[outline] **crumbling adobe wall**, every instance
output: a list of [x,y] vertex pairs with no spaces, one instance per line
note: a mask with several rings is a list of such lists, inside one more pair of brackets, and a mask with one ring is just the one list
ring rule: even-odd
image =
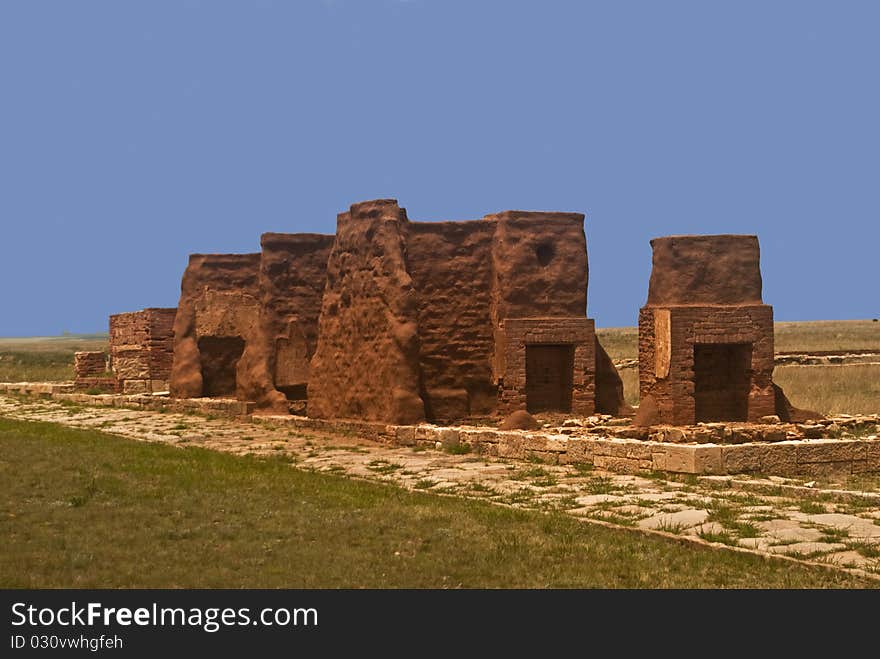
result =
[[[506,345],[502,325],[507,318],[540,319],[552,336],[567,337],[581,346],[575,354],[589,357],[589,364],[576,360],[581,370],[573,376],[579,387],[577,399],[591,398],[578,408],[625,414],[622,385],[614,367],[596,341],[590,324],[589,333],[560,331],[567,321],[586,322],[587,255],[582,213],[506,211],[476,221],[411,223],[393,199],[359,203],[339,216],[337,237],[329,259],[317,348],[312,361],[308,390],[309,416],[364,418],[391,421],[402,418],[448,421],[496,413],[499,409],[499,382],[503,376]],[[594,391],[600,408],[593,408],[594,378],[600,390]]]
[[583,224],[585,215],[577,213],[505,211],[485,217],[487,221],[495,222],[496,227],[492,248],[492,262],[494,277],[492,318],[497,327],[505,318],[525,318],[561,316],[586,317],[588,270],[586,239]]
[[396,423],[413,423],[425,419],[424,405],[419,394],[419,372],[418,297],[407,269],[405,237],[407,217],[395,200],[376,200],[353,205],[349,212],[338,215],[336,237],[327,265],[327,276],[318,328],[318,342],[311,364],[308,388],[308,415],[321,418],[343,417],[390,421]]
[[266,233],[261,236],[262,254],[260,272],[261,303],[264,315],[264,326],[272,337],[280,340],[290,337],[291,323],[295,324],[295,335],[302,337],[307,353],[306,363],[301,366],[307,370],[303,378],[294,382],[302,384],[307,382],[308,363],[316,347],[318,330],[318,322],[326,279],[327,262],[335,239],[334,235],[316,234],[294,234]]
[[327,261],[334,239],[333,235],[267,233],[262,235],[259,277],[260,336],[245,349],[245,358],[240,365],[240,392],[245,399],[255,401],[259,412],[287,413],[289,399],[305,399],[310,365],[317,341],[317,326],[325,282]]
[[[620,380],[586,320],[587,255],[582,213],[508,211],[467,222],[411,223],[394,199],[358,203],[338,216],[336,236],[264,233],[259,255],[193,255],[183,278],[176,320],[171,390],[175,397],[231,396],[256,402],[258,412],[285,413],[290,400],[306,397],[310,417],[346,417],[407,423],[427,419],[448,421],[497,413],[505,350],[502,325],[506,319],[539,319],[544,331],[529,335],[569,340],[575,352],[578,410],[597,410],[618,413],[624,409]],[[569,321],[588,331],[564,331]]]
[[421,395],[424,401],[427,418],[431,420],[453,420],[492,414],[497,404],[497,388],[492,379],[492,357],[494,349],[494,336],[491,314],[493,282],[492,247],[496,225],[494,221],[467,221],[463,222],[407,222],[407,261],[418,299],[418,325],[420,344]]
[[760,269],[760,252],[757,235],[720,235],[670,236],[652,239],[651,244],[653,252],[647,306],[702,305],[737,305],[762,304],[762,281]]
[[109,324],[110,363],[118,384],[118,389],[123,393],[138,393],[167,391],[173,360],[173,327],[176,308],[149,308],[140,311],[110,315]]
[[[249,346],[253,352],[261,340],[259,274],[260,258],[258,254],[191,254],[181,285],[181,295],[174,324],[174,356],[170,385],[172,396],[189,398],[207,395],[235,396],[247,400],[252,385],[249,379],[250,364],[259,361],[259,354],[246,354]],[[234,377],[229,377],[229,368],[234,370]],[[202,351],[210,352],[203,360]]]

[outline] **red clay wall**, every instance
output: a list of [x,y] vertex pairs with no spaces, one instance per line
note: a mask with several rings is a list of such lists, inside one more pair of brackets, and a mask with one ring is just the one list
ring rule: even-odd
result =
[[588,269],[583,214],[575,213],[504,211],[485,218],[497,223],[492,249],[492,262],[494,275],[492,316],[497,326],[503,319],[559,316],[586,317]]
[[405,239],[407,216],[394,200],[378,200],[352,205],[350,212],[338,215],[336,239],[327,264],[327,278],[318,327],[318,343],[312,362],[308,387],[308,415],[316,417],[345,417],[405,423],[417,422],[425,418],[419,380],[419,300],[407,267]]
[[[205,394],[205,382],[199,344],[200,340],[207,338],[241,339],[245,347],[258,344],[261,336],[260,324],[259,277],[260,254],[206,255],[196,254],[191,256],[182,280],[180,299],[174,325],[174,358],[170,381],[171,394],[181,398],[198,397]],[[242,361],[247,361],[244,354],[236,363],[238,372],[236,391],[222,394],[247,399],[252,386],[242,368]],[[213,365],[205,363],[209,370]]]
[[[501,327],[507,318],[548,318],[546,331],[558,333],[554,328],[553,319],[564,327],[571,322],[580,328],[580,320],[586,317],[588,279],[589,273],[583,214],[577,213],[506,211],[486,217],[497,222],[492,252],[494,280],[492,317],[496,327]],[[575,354],[590,355],[590,364],[576,367],[574,382],[583,381],[582,389],[573,398],[574,410],[580,413],[602,412],[617,415],[631,414],[632,410],[624,402],[622,381],[604,349],[591,331],[589,336],[579,330],[573,333],[565,331],[559,336],[570,336],[573,346],[587,340],[591,345],[578,348]],[[522,392],[514,394],[510,388],[522,385],[515,372],[505,379],[505,361],[510,359],[510,339],[500,332],[495,359],[495,377],[504,381],[502,412],[513,409],[514,401],[522,400]],[[586,403],[587,390],[593,401]]]
[[[582,214],[508,211],[471,222],[410,223],[394,199],[352,205],[351,212],[339,215],[336,241],[329,259],[317,348],[312,362],[308,391],[309,416],[366,418],[379,420],[422,419],[450,421],[508,410],[511,398],[499,408],[499,382],[504,379],[505,360],[501,324],[507,318],[543,318],[548,332],[556,331],[555,322],[586,323],[587,256]],[[597,364],[604,352],[590,333],[576,332],[578,373],[573,373],[578,411],[595,409],[594,396],[615,413],[625,410],[620,381],[608,359],[601,364],[602,397],[595,387]]]
[[493,281],[492,246],[496,223],[488,220],[459,222],[407,222],[407,263],[418,298],[418,324],[420,343],[419,363],[422,381],[421,392],[428,420],[449,420],[492,414],[497,403],[497,388],[492,379],[492,362],[494,339],[491,314]]
[[760,268],[760,251],[757,237],[746,235],[709,235],[705,236],[671,236],[652,239],[651,244],[653,252],[647,306],[757,304],[762,304],[762,282]]
[[288,409],[288,398],[304,399],[309,375],[309,365],[317,340],[317,324],[326,277],[326,265],[334,237],[320,234],[293,234],[265,233],[261,238],[261,253],[259,273],[260,337],[248,345],[241,365],[241,392],[245,398],[256,402],[259,410],[286,413]]
[[[543,318],[545,333],[558,330],[554,322],[586,323],[587,256],[582,214],[509,211],[466,222],[410,223],[395,199],[359,203],[338,216],[336,235],[296,234],[263,234],[261,255],[193,255],[183,278],[176,322],[171,388],[174,396],[231,395],[256,402],[259,411],[282,413],[307,390],[309,416],[346,417],[407,423],[427,419],[449,421],[491,414],[499,410],[499,386],[504,378],[505,347],[498,348],[504,320],[515,318]],[[591,331],[576,333],[576,373],[572,374],[578,411],[620,411],[624,409],[619,377]]]
[[596,362],[594,321],[585,317],[514,319],[505,319],[503,329],[504,343],[504,375],[499,404],[500,412],[506,414],[519,410],[527,409],[527,382],[526,351],[529,346],[570,346],[573,352],[572,389],[570,412],[581,415],[592,415],[595,411],[595,370]]

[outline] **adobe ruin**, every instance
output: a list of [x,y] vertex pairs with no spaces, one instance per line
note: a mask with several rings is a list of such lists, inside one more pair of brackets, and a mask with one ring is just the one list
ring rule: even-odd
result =
[[[264,233],[260,252],[249,254],[193,254],[184,273],[178,309],[152,309],[111,317],[111,364],[121,393],[155,392],[166,384],[174,398],[220,397],[252,402],[260,414],[305,413],[312,418],[364,420],[408,424],[510,416],[513,412],[631,415],[616,368],[596,337],[594,321],[586,316],[588,271],[584,216],[578,213],[506,211],[467,221],[412,222],[394,199],[359,202],[338,215],[335,235]],[[755,422],[776,415],[783,421],[818,419],[821,415],[794,408],[774,381],[773,308],[763,303],[758,241],[755,236],[718,235],[655,238],[648,299],[639,316],[639,406],[634,425],[690,425],[707,421]]]
[[475,221],[411,222],[394,199],[359,203],[338,216],[336,239],[330,255],[317,343],[308,390],[309,416],[362,418],[400,422],[446,421],[508,413],[521,409],[591,414],[598,409],[616,414],[627,411],[619,378],[596,340],[593,321],[586,318],[588,265],[582,213],[505,211]]
[[624,414],[632,412],[624,403],[622,381],[595,336],[594,322],[586,317],[588,266],[582,213],[507,211],[472,221],[411,222],[394,199],[359,202],[337,217],[337,234],[263,234],[260,253],[240,255],[192,255],[184,274],[174,328],[170,392],[175,397],[223,396],[255,401],[260,412],[287,413],[293,400],[305,403],[309,417],[350,418],[406,423],[504,415],[516,410]]
[[793,408],[772,378],[774,363],[774,332],[772,307],[763,303],[758,238],[751,235],[701,235],[697,236],[669,236],[652,240],[653,260],[647,302],[639,313],[639,376],[640,404],[635,423],[641,426],[659,424],[682,425],[718,421],[757,421],[776,414],[783,422],[822,418],[819,414]]
[[170,386],[174,397],[232,397],[256,402],[262,411],[277,413],[289,412],[288,399],[305,399],[311,357],[314,351],[318,313],[325,280],[326,263],[333,237],[319,234],[264,234],[261,240],[262,252],[242,255],[192,255],[183,277],[180,301],[174,327],[174,357]]

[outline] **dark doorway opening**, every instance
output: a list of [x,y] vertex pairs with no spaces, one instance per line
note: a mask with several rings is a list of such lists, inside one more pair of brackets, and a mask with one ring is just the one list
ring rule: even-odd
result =
[[297,385],[276,386],[276,389],[285,395],[287,399],[292,401],[305,400],[307,399],[307,384],[295,384]]
[[203,395],[211,397],[218,396],[226,396],[236,393],[236,366],[244,351],[244,340],[239,337],[217,337],[209,336],[198,339],[198,343],[201,359],[201,367],[203,382]]
[[526,404],[528,412],[558,411],[571,412],[574,351],[572,345],[527,345],[526,350]]
[[695,416],[697,422],[718,421],[746,421],[748,417],[748,396],[750,388],[752,344],[694,344]]

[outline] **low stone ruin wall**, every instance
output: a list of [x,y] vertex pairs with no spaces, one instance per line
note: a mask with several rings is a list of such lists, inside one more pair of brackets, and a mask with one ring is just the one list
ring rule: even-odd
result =
[[74,389],[78,391],[91,391],[114,392],[116,388],[115,378],[109,374],[107,356],[104,351],[82,351],[74,353]]
[[709,475],[748,473],[787,476],[818,476],[880,472],[880,442],[877,438],[878,417],[851,417],[853,428],[872,429],[874,433],[863,438],[782,440],[774,443],[754,442],[726,445],[710,443],[684,444],[617,437],[584,436],[574,437],[565,434],[535,431],[503,431],[479,427],[445,427],[429,425],[398,426],[352,421],[331,421],[292,416],[256,417],[268,423],[329,432],[355,433],[362,437],[404,446],[443,448],[465,445],[468,450],[478,454],[509,459],[537,461],[550,464],[591,464],[596,468],[619,473],[640,474],[663,472]]

